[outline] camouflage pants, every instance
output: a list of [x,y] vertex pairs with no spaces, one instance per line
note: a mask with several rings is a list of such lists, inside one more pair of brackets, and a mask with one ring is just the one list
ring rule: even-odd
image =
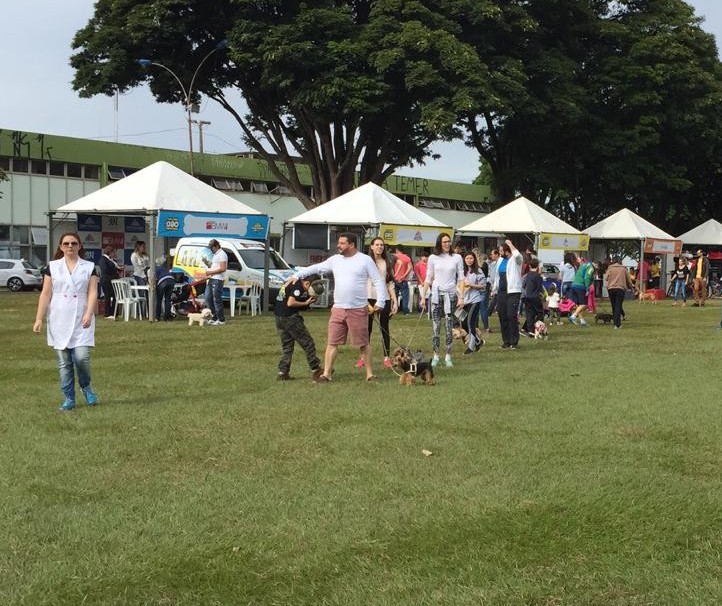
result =
[[303,318],[300,314],[295,314],[288,316],[276,316],[276,326],[278,330],[281,341],[282,354],[278,367],[280,373],[289,374],[296,341],[302,347],[306,355],[309,366],[312,371],[321,367],[321,363],[317,355],[314,341],[306,327]]

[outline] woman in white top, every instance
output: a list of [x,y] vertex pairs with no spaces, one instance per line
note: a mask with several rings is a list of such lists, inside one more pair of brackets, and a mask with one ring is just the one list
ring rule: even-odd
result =
[[[377,236],[372,241],[367,251],[368,256],[373,260],[386,287],[388,295],[383,309],[375,313],[370,313],[368,320],[368,332],[370,337],[372,333],[374,318],[378,318],[381,330],[384,358],[383,364],[385,368],[390,368],[392,364],[390,357],[390,342],[389,321],[391,316],[398,312],[398,304],[393,272],[394,266],[390,258],[383,239]],[[373,283],[369,278],[368,283],[368,301],[370,306],[374,307],[378,297]],[[360,368],[366,365],[362,356],[355,365]]]
[[133,276],[139,285],[147,285],[147,271],[150,265],[149,257],[146,252],[146,246],[145,242],[140,240],[136,242],[133,253],[131,255],[131,262],[133,269]]
[[44,318],[47,314],[47,343],[56,350],[62,392],[65,399],[59,410],[68,411],[75,407],[75,371],[77,371],[78,383],[89,406],[99,403],[97,396],[91,387],[90,350],[94,345],[95,313],[98,283],[94,263],[82,259],[83,250],[77,233],[70,232],[62,235],[54,258],[43,271],[44,279],[37,310],[33,331],[40,334]]
[[[424,285],[425,295],[430,297],[432,323],[433,329],[432,338],[433,356],[431,364],[435,367],[439,362],[440,340],[440,327],[442,315],[445,321],[445,343],[446,347],[445,366],[452,367],[451,351],[453,343],[453,313],[458,308],[463,308],[463,287],[464,281],[463,262],[461,256],[451,252],[451,238],[449,234],[441,232],[436,241],[435,253],[429,257],[426,279]],[[423,297],[421,303],[423,309],[426,303]]]

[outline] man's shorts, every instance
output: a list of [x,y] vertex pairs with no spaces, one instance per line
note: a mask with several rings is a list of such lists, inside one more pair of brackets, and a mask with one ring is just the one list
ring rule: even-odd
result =
[[347,335],[350,335],[351,346],[360,347],[369,345],[368,320],[368,311],[367,307],[351,309],[339,308],[335,306],[331,308],[331,314],[328,326],[328,344],[334,346],[346,344]]
[[569,298],[571,298],[574,303],[578,305],[587,305],[587,296],[585,290],[580,289],[576,288],[572,288],[569,293]]

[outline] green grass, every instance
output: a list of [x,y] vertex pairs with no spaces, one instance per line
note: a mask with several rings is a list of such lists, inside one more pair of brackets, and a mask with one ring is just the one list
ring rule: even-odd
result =
[[[1,293],[4,359],[0,371],[4,397],[0,409],[0,604],[7,605],[247,605],[642,605],[719,604],[722,600],[722,456],[719,373],[722,338],[718,300],[703,309],[627,303],[629,319],[620,332],[602,325],[583,330],[569,325],[551,328],[548,342],[523,341],[518,351],[500,351],[497,331],[482,352],[462,358],[463,344],[455,343],[455,368],[438,368],[436,387],[401,387],[387,370],[378,384],[365,384],[352,348],[342,348],[332,385],[312,385],[302,352],[297,352],[290,383],[275,382],[279,349],[272,316],[236,318],[224,328],[189,328],[184,323],[98,322],[92,370],[102,405],[59,414],[60,395],[53,352],[31,330],[37,295]],[[392,319],[392,336],[430,353],[430,325],[411,316]],[[326,310],[304,314],[321,351],[325,345]]]

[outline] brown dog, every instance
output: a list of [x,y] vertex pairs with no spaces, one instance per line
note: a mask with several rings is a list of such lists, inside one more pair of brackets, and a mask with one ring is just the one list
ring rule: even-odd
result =
[[[452,332],[453,338],[458,340],[462,340],[468,348],[469,341],[468,337],[468,333],[465,329],[460,326],[452,328]],[[485,341],[482,335],[481,331],[477,326],[476,331],[476,340],[480,347],[485,345]]]
[[413,357],[408,349],[399,347],[394,350],[391,358],[392,362],[392,366],[400,375],[399,383],[408,386],[414,385],[417,376],[421,378],[422,382],[426,385],[434,385],[434,378],[433,369],[429,363],[417,360]]
[[647,291],[643,292],[640,292],[638,296],[640,303],[644,303],[647,301],[651,301],[652,304],[656,304],[657,298],[655,292],[651,291]]

